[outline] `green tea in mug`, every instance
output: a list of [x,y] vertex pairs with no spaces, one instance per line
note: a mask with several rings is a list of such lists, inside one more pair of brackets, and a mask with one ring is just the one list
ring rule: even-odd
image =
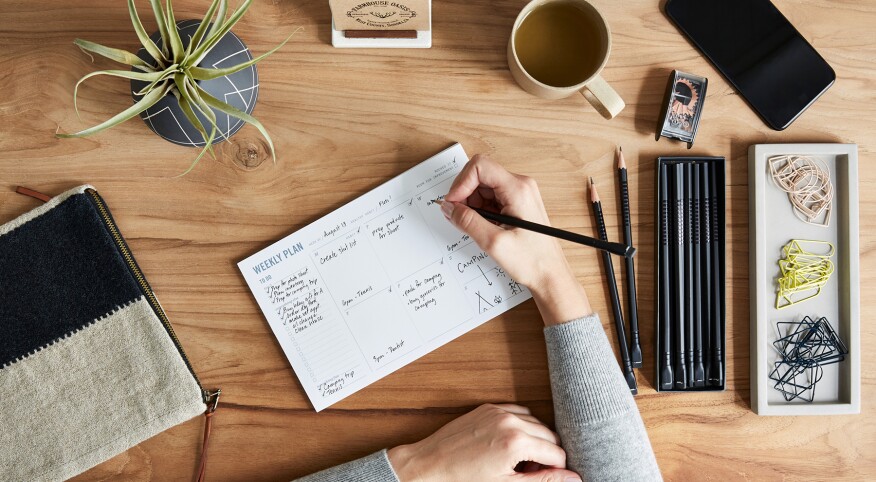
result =
[[517,56],[522,66],[529,75],[540,82],[555,87],[567,87],[576,85],[586,80],[598,69],[604,48],[603,42],[600,37],[601,27],[589,14],[573,3],[559,1],[545,4],[536,8],[526,16],[520,25],[514,38],[514,43]]

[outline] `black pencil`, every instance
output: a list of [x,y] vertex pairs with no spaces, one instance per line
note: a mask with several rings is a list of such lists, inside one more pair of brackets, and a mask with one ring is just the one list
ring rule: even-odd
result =
[[[630,360],[630,356],[626,339],[625,330],[611,256],[603,250],[602,254],[609,291],[609,295],[612,307],[617,335],[622,369],[628,385],[633,395],[637,394],[637,384]],[[592,178],[590,182],[591,203],[593,207],[600,239],[607,242],[607,234],[600,200]]]
[[[635,368],[642,368],[642,351],[640,346],[637,301],[634,262],[633,257],[625,257],[625,262],[627,285],[628,316],[631,334],[630,345],[631,364]],[[633,247],[628,182],[628,174],[621,146],[618,148],[617,154],[618,162],[618,170],[620,183],[621,205],[623,222],[624,244]]]
[[694,294],[695,273],[693,260],[694,256],[693,233],[693,219],[692,168],[692,163],[683,163],[684,179],[684,195],[686,212],[685,221],[685,243],[684,247],[685,265],[685,298],[686,302],[685,313],[685,333],[687,372],[687,379],[688,387],[695,387],[694,348],[694,321],[695,317],[694,310],[695,305]]
[[674,381],[676,389],[687,389],[687,375],[685,357],[685,337],[684,333],[685,311],[685,285],[683,277],[685,272],[684,259],[684,238],[685,232],[684,221],[684,201],[683,194],[684,188],[683,169],[681,164],[673,164],[674,178],[672,196],[674,234],[673,251],[675,266],[673,273],[673,291],[675,295],[674,312],[674,335],[675,342],[673,348],[675,352]]
[[701,314],[703,321],[703,357],[707,383],[708,385],[708,375],[711,371],[711,308],[712,304],[711,293],[711,245],[712,241],[711,228],[712,223],[711,212],[711,189],[709,184],[708,167],[704,162],[702,166],[701,186],[702,190],[701,202],[702,230],[701,257],[703,265],[703,276],[702,281],[703,302],[701,308]]
[[694,299],[694,340],[695,344],[694,351],[694,387],[705,387],[705,377],[703,361],[703,328],[702,305],[702,255],[700,203],[700,178],[701,164],[695,162],[692,166],[693,174],[693,196],[691,204],[693,222],[692,229],[693,243]]
[[[544,225],[539,224],[517,218],[492,212],[481,208],[469,207],[486,219],[502,224],[527,230],[550,236],[602,250],[602,251],[626,257],[634,257],[636,250],[632,246],[628,246],[621,243],[610,242]],[[441,200],[432,201],[439,206],[445,201]]]
[[669,227],[670,223],[668,193],[667,167],[664,163],[660,168],[660,204],[661,214],[660,223],[661,245],[661,262],[660,267],[661,283],[661,290],[659,302],[661,306],[660,340],[661,348],[661,356],[660,388],[666,390],[673,388],[673,378],[671,354],[671,313],[670,306],[672,298],[670,280],[670,244]]
[[721,244],[718,211],[717,193],[718,179],[719,174],[716,169],[709,167],[707,172],[711,173],[709,182],[711,190],[711,196],[710,203],[712,223],[711,230],[712,239],[711,248],[712,278],[711,282],[712,300],[712,324],[711,331],[712,339],[710,371],[707,376],[711,385],[720,386],[724,384],[724,374],[721,342],[723,329],[721,288],[722,290],[720,256]]

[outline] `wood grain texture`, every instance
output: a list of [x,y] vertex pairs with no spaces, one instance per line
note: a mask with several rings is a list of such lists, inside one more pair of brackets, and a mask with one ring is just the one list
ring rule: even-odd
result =
[[[252,129],[244,129],[220,149],[220,161],[205,160],[184,178],[173,177],[186,170],[196,151],[162,141],[136,119],[89,139],[55,140],[55,130],[74,131],[107,118],[131,103],[124,80],[95,79],[81,89],[82,121],[73,112],[72,91],[77,78],[96,68],[114,68],[108,60],[92,61],[71,43],[77,37],[132,50],[136,43],[123,2],[51,1],[1,0],[0,21],[0,220],[8,220],[36,206],[37,201],[12,193],[17,184],[54,194],[84,182],[94,184],[106,199],[205,385],[224,390],[215,422],[208,475],[215,480],[286,480],[393,445],[414,441],[475,406],[488,401],[514,401],[532,407],[536,415],[552,421],[551,398],[540,319],[532,301],[526,303],[319,414],[313,411],[234,263],[325,214],[458,140],[469,153],[488,153],[511,169],[537,178],[554,225],[588,234],[595,233],[585,196],[585,177],[614,186],[613,151],[621,143],[629,166],[645,366],[639,373],[640,393],[637,400],[666,480],[876,479],[876,357],[864,355],[861,416],[763,418],[751,413],[749,402],[749,311],[747,147],[762,142],[856,142],[860,155],[862,349],[876,347],[876,233],[876,170],[870,168],[876,147],[876,2],[856,0],[775,0],[777,5],[837,71],[838,82],[785,132],[770,131],[709,63],[683,38],[651,0],[597,1],[613,30],[614,49],[603,75],[628,103],[618,118],[606,122],[580,96],[550,102],[531,97],[514,85],[505,62],[505,48],[511,25],[525,1],[450,0],[434,3],[434,47],[427,50],[336,50],[331,47],[327,1],[258,0],[234,31],[258,54],[270,49],[296,27],[304,27],[289,44],[259,66],[261,93],[255,113],[271,132],[279,154],[276,165],[265,159],[263,144]],[[727,156],[727,289],[728,379],[725,393],[656,395],[653,388],[655,157],[691,154]],[[167,431],[82,475],[78,480],[190,480],[197,465],[201,418]],[[710,78],[709,92],[694,149],[653,135],[668,73],[673,67]],[[564,247],[596,310],[607,314],[606,293],[597,252],[569,244]],[[603,191],[609,236],[619,240],[616,189]],[[180,19],[196,17],[206,9],[207,0],[174,2]],[[147,29],[155,28],[142,1],[140,7]]]

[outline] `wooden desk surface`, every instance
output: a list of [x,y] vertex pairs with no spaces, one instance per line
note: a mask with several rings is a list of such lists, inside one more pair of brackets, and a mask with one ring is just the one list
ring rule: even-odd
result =
[[[103,120],[131,103],[124,80],[94,79],[81,90],[82,121],[77,121],[71,101],[75,80],[94,69],[117,68],[107,61],[92,62],[71,43],[77,37],[132,50],[137,43],[123,2],[41,1],[3,0],[0,21],[0,220],[7,220],[36,206],[37,201],[10,193],[17,184],[55,194],[81,183],[93,183],[108,201],[138,260],[160,297],[202,381],[224,390],[213,435],[208,475],[215,480],[281,480],[297,477],[383,448],[420,439],[453,418],[487,401],[514,401],[529,406],[540,418],[553,419],[540,317],[530,301],[319,414],[314,412],[237,270],[236,261],[342,205],[458,140],[469,153],[489,153],[511,169],[537,178],[554,225],[590,234],[594,229],[584,191],[587,175],[614,186],[613,151],[621,143],[629,163],[645,365],[638,374],[640,393],[637,399],[662,471],[668,480],[876,478],[876,358],[864,353],[861,416],[762,418],[750,411],[747,148],[750,144],[769,142],[855,142],[860,146],[862,349],[876,347],[876,302],[870,292],[876,285],[876,170],[869,168],[876,146],[876,2],[776,0],[777,5],[837,71],[838,82],[785,132],[771,131],[649,0],[598,1],[613,31],[614,48],[604,76],[628,103],[619,118],[606,122],[579,96],[552,102],[531,97],[515,85],[506,67],[505,50],[512,22],[525,1],[452,0],[434,2],[434,47],[427,50],[338,50],[331,48],[327,1],[258,1],[234,30],[257,54],[268,50],[298,26],[305,27],[287,46],[259,66],[261,92],[255,112],[273,136],[279,157],[248,172],[234,165],[234,155],[259,144],[257,133],[247,128],[232,138],[240,150],[224,144],[221,161],[205,160],[185,178],[173,178],[188,166],[196,151],[163,142],[137,119],[89,139],[60,140],[52,137],[58,126],[69,132]],[[725,155],[728,161],[727,216],[727,391],[707,394],[656,394],[653,389],[654,174],[657,155]],[[200,418],[167,431],[84,474],[80,479],[190,480],[195,470],[202,424]],[[695,147],[653,137],[668,72],[675,68],[709,77],[708,97]],[[566,244],[566,252],[597,311],[606,314],[606,292],[596,251]],[[610,236],[619,237],[614,189],[602,190]],[[176,1],[177,18],[200,17],[208,1]],[[149,31],[148,3],[138,3]]]

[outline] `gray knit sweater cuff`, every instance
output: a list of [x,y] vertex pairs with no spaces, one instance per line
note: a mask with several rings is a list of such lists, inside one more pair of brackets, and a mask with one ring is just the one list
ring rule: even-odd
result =
[[638,411],[597,314],[592,314],[582,318],[545,328],[544,332],[548,350],[551,379],[562,383],[553,383],[555,408],[572,419],[587,423],[611,419],[630,411]]
[[624,378],[598,317],[594,314],[562,324],[545,328],[557,430],[567,454],[567,467],[589,481],[661,481],[661,475],[637,407]]
[[382,450],[367,456],[296,480],[296,482],[400,482],[391,465],[386,450]]

